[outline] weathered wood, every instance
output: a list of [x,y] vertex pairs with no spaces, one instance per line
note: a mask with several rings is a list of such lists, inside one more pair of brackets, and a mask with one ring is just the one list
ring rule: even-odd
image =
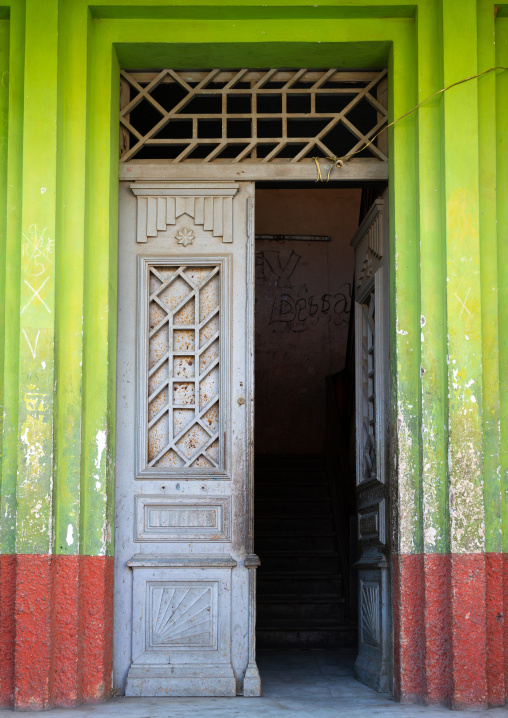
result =
[[331,236],[321,235],[301,235],[293,234],[288,235],[262,234],[255,234],[255,240],[281,241],[314,241],[331,242]]
[[[130,137],[128,129],[121,124],[120,125],[119,135],[120,151],[120,158],[129,150],[130,144]],[[128,82],[122,76],[120,79],[120,108],[124,107],[130,102],[130,87]],[[130,115],[126,115],[127,122],[130,122]]]
[[[235,696],[245,677],[248,695],[260,694],[260,681],[255,660],[255,568],[259,561],[252,553],[253,461],[246,448],[253,445],[254,239],[253,202],[254,188],[250,182],[130,182],[120,184],[119,244],[118,398],[122,408],[118,415],[116,478],[117,617],[122,617],[116,641],[120,647],[122,674],[127,676],[126,695]],[[233,277],[243,278],[233,288]]]
[[[165,160],[153,160],[147,161],[135,160],[128,163],[119,163],[119,180],[143,180],[236,180],[259,181],[283,181],[288,180],[313,181],[317,179],[316,163],[311,160],[294,164],[283,162],[264,164],[252,162],[245,164],[232,164],[227,162],[208,164],[184,163],[175,165]],[[375,159],[353,159],[341,167],[332,169],[330,181],[354,182],[388,181],[388,163]],[[320,162],[322,174],[326,178],[330,162],[322,158]]]
[[[387,156],[376,143],[369,144],[369,140],[387,123],[387,107],[375,95],[384,95],[378,91],[379,84],[385,81],[387,69],[368,73],[340,72],[334,68],[309,72],[306,68],[284,72],[274,68],[265,71],[245,69],[226,71],[217,68],[207,71],[192,72],[164,69],[159,72],[140,73],[121,71],[121,82],[129,84],[135,93],[123,90],[120,114],[121,135],[130,134],[134,141],[131,147],[122,139],[120,162],[128,162],[149,146],[170,147],[184,146],[175,157],[166,157],[166,163],[178,164],[190,158],[196,165],[223,161],[220,156],[225,149],[235,148],[235,153],[227,160],[229,164],[246,163],[259,158],[264,165],[276,161],[283,152],[291,163],[298,163],[309,158],[310,152],[319,151],[326,156],[335,156],[331,149],[337,142],[351,144],[351,135],[358,140],[348,151],[353,153],[364,148],[375,157],[386,162]],[[159,84],[177,83],[187,93],[167,110],[152,94]],[[142,103],[147,103],[158,113],[153,125],[143,135],[131,122],[131,112]],[[357,120],[347,116],[365,101],[376,111],[367,130],[357,128]],[[269,137],[261,136],[259,122],[271,121],[281,126]],[[250,107],[250,111],[237,112],[238,107],[230,109],[229,98],[242,97]],[[204,119],[221,123],[211,138],[200,121]],[[265,112],[260,100],[268,95],[281,106]],[[192,128],[181,138],[174,122],[189,121]],[[308,104],[301,109],[289,103],[288,99],[306,98]],[[338,101],[331,108],[323,107],[316,99],[334,98]],[[298,136],[292,136],[288,121],[299,123]],[[207,148],[205,157],[193,158],[194,149]],[[209,113],[203,105],[196,114],[194,102],[209,104]],[[240,123],[244,126],[240,133],[232,129]],[[220,101],[220,110],[212,103],[215,98]],[[265,156],[260,158],[260,149],[265,146]],[[345,107],[339,97],[346,98]],[[167,136],[161,138],[162,129]],[[315,122],[319,122],[317,134]]]
[[[345,72],[329,70],[332,74],[327,79],[334,82],[347,82],[354,83],[360,81],[368,82],[375,78],[379,71],[345,71]],[[145,71],[135,72],[128,71],[128,74],[139,83],[149,83],[153,81],[159,73],[152,71]],[[253,86],[266,76],[266,71],[251,70],[246,72],[242,77],[242,82],[250,82]],[[197,82],[203,80],[207,75],[209,71],[206,70],[202,71],[181,71],[179,74],[190,82]],[[310,82],[314,83],[319,81],[325,73],[321,71],[307,71],[300,79],[301,82]],[[275,82],[287,82],[293,75],[295,71],[275,71],[271,78]],[[216,77],[216,82],[229,82],[238,74],[237,71],[222,70]],[[173,76],[168,75],[161,81],[164,83],[172,83],[176,81]]]

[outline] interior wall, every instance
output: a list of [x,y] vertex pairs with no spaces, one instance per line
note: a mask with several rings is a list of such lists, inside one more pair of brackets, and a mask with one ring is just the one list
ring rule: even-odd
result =
[[318,187],[314,189],[260,189],[256,191],[256,234],[287,235],[291,234],[330,236],[331,241],[256,240],[256,322],[255,341],[256,402],[255,445],[257,454],[311,454],[322,453],[325,427],[325,377],[341,370],[344,366],[351,299],[354,256],[350,241],[358,225],[361,190]]

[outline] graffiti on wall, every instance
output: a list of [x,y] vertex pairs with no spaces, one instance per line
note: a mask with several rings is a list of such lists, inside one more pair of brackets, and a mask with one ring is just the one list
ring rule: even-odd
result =
[[306,273],[302,265],[302,255],[291,249],[284,251],[276,249],[256,252],[256,283],[263,291],[257,293],[258,302],[262,292],[264,299],[270,306],[268,323],[274,332],[300,332],[307,331],[318,325],[329,324],[339,326],[348,324],[351,305],[351,283],[345,283],[331,290],[328,286],[325,291],[319,291],[319,281],[316,286],[316,277],[304,277]]

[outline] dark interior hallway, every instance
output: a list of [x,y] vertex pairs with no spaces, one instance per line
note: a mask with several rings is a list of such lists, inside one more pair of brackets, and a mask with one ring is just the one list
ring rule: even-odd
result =
[[[262,649],[316,648],[325,649],[355,648],[357,640],[357,625],[351,592],[350,515],[354,509],[354,461],[347,455],[351,448],[344,434],[341,449],[344,462],[337,461],[337,442],[326,438],[341,431],[335,380],[346,365],[351,311],[354,256],[350,241],[358,225],[362,191],[358,188],[343,189],[298,187],[294,186],[256,189],[256,292],[255,549],[261,560],[257,586],[257,646]],[[343,493],[350,483],[348,497]],[[348,376],[352,390],[353,375]]]

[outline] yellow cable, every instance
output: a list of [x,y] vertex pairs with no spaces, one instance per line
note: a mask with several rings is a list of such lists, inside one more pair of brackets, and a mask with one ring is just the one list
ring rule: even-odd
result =
[[370,141],[359,149],[349,153],[341,157],[332,156],[318,157],[313,157],[316,164],[318,175],[316,182],[323,181],[319,160],[324,159],[328,160],[332,163],[329,168],[326,182],[329,181],[331,173],[334,168],[340,168],[352,157],[368,148],[377,138],[381,134],[392,126],[420,108],[425,103],[434,97],[454,87],[497,70],[507,71],[508,67],[500,66],[494,66],[480,73],[464,78],[449,85],[433,93],[424,99],[414,107],[384,127],[372,137]]

